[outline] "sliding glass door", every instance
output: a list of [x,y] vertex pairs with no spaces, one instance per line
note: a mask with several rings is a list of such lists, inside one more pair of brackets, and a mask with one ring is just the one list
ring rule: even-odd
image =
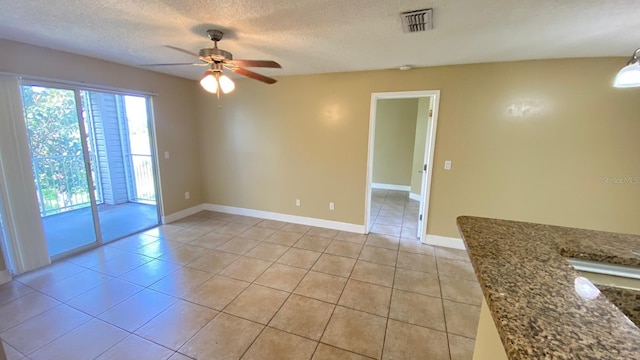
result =
[[92,180],[87,175],[89,171],[89,149],[86,140],[86,123],[82,120],[78,94],[74,90],[26,85],[21,87],[26,125],[37,197],[49,253],[52,257],[77,249],[94,245],[98,240],[95,224],[95,210],[92,206],[94,196]]
[[150,130],[149,102],[146,97],[104,92],[23,84],[21,88],[37,198],[50,256],[55,257],[121,238],[157,225],[159,220],[156,198],[156,186],[154,160]]
[[89,144],[95,151],[95,155],[92,159],[92,178],[100,194],[97,206],[98,219],[103,242],[108,242],[157,225],[159,223],[158,210],[156,203],[156,188],[150,132],[148,101],[146,97],[91,91],[81,91],[89,132]]

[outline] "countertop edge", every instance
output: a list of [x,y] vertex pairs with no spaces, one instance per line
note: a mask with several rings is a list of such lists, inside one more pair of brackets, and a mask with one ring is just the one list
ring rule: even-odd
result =
[[[549,225],[467,216],[459,216],[456,222],[462,238],[469,252],[469,256],[501,340],[509,359],[534,359],[541,358],[574,359],[569,352],[589,349],[600,358],[635,359],[640,351],[640,330],[632,323],[603,294],[591,299],[585,299],[576,294],[575,281],[581,275],[565,260],[566,254],[593,261],[588,251],[579,251],[582,245],[591,249],[597,248],[598,241],[611,238],[628,242],[620,252],[608,243],[594,261],[613,260],[612,263],[626,265],[640,263],[640,251],[628,251],[628,246],[640,248],[640,236],[570,228]],[[539,345],[537,337],[558,345],[549,349]],[[552,290],[558,293],[552,296],[544,292]],[[611,336],[605,337],[606,329],[611,329]],[[502,248],[505,244],[509,244],[509,252]],[[527,279],[521,286],[517,282]],[[537,295],[535,299],[526,296]],[[502,267],[510,267],[508,272]]]

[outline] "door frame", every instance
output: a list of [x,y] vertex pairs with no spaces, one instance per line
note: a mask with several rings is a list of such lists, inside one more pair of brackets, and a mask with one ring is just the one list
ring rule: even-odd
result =
[[440,90],[423,90],[419,91],[409,91],[389,92],[371,93],[369,129],[366,184],[365,205],[365,215],[364,222],[365,234],[369,233],[371,229],[371,223],[370,219],[371,211],[371,201],[373,174],[373,162],[377,108],[377,104],[378,100],[392,99],[409,99],[431,97],[432,117],[427,129],[427,140],[425,146],[425,162],[427,169],[423,176],[426,176],[426,188],[421,194],[423,206],[419,212],[423,217],[423,226],[421,239],[422,243],[426,243],[426,237],[428,226],[429,202],[430,198],[434,156],[440,95]]

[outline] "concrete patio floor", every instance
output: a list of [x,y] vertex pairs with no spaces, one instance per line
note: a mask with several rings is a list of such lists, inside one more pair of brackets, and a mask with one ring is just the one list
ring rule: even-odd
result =
[[[76,248],[94,243],[96,239],[91,208],[84,208],[42,218],[45,234],[50,256],[60,255]],[[117,205],[108,205],[104,204],[98,205],[98,211],[103,242],[109,242],[154,226],[158,225],[159,221],[156,206],[129,202]]]

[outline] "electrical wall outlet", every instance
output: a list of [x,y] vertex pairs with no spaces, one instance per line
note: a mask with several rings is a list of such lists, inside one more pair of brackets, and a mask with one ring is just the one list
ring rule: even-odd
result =
[[184,195],[185,199],[190,199],[190,194],[189,192],[185,192]]
[[164,154],[165,159],[170,159],[170,155],[169,151],[165,151]]
[[448,161],[445,161],[444,168],[446,170],[450,170],[452,165],[452,162],[450,160],[446,160]]
[[335,204],[332,202],[329,203],[329,208],[330,210],[334,210],[335,208]]
[[297,207],[301,206],[301,201],[300,199],[296,199],[296,203],[295,201],[296,206],[299,206]]

